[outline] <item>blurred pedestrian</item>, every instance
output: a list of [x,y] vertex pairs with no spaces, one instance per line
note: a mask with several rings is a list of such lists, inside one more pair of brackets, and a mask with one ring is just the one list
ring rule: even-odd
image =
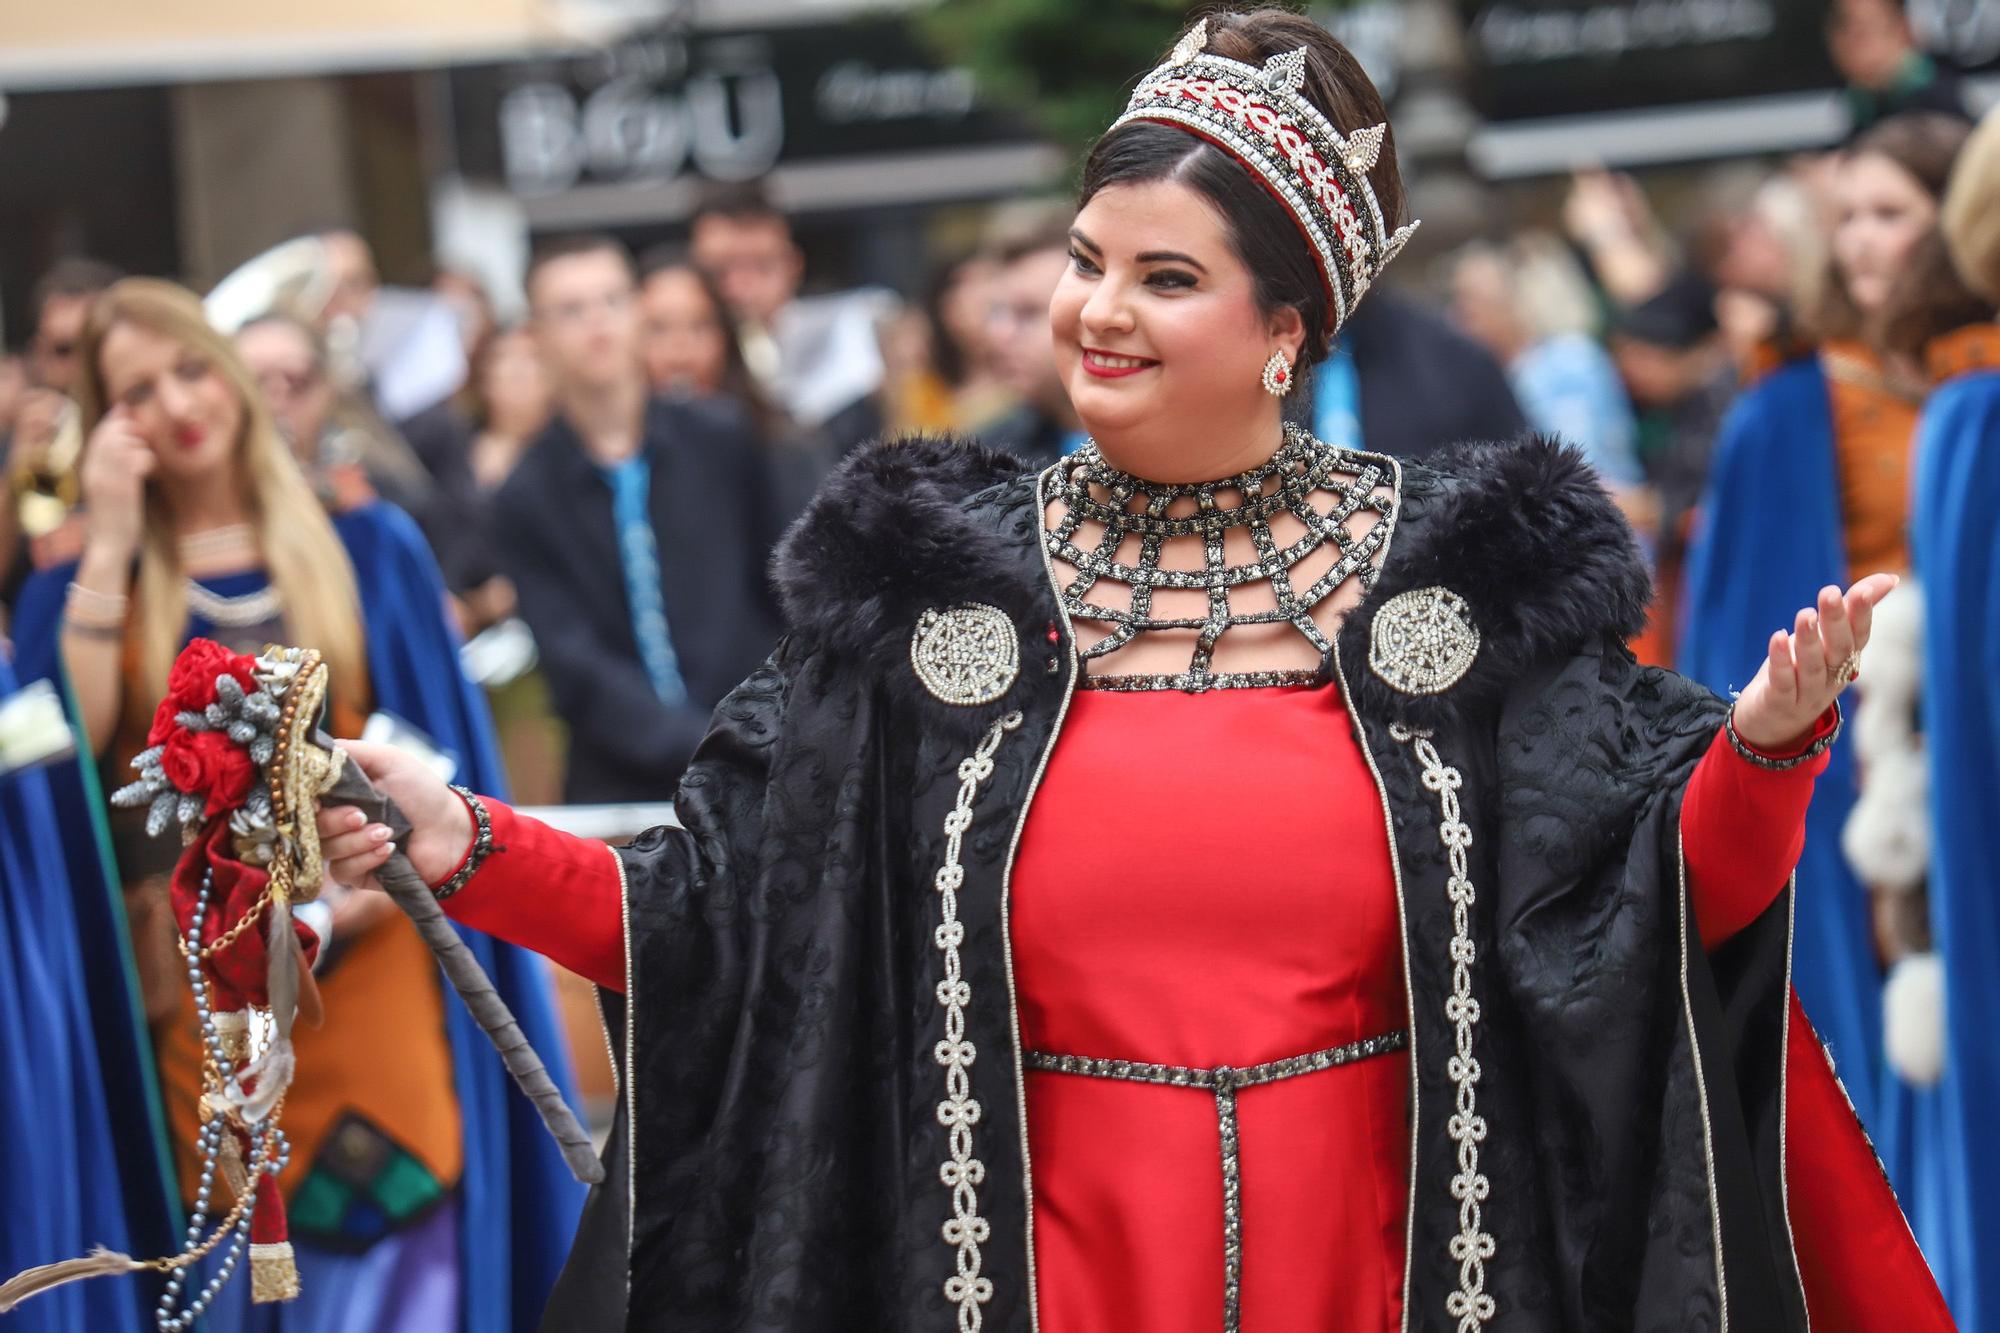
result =
[[[1837,205],[1826,291],[1816,322],[1820,351],[1753,384],[1730,410],[1717,442],[1688,560],[1679,667],[1719,691],[1739,687],[1764,649],[1762,622],[1792,587],[1830,584],[1876,572],[1906,570],[1910,451],[1921,387],[1914,361],[1887,341],[1884,319],[1900,286],[1912,280],[1911,256],[1936,224],[1938,202],[1967,129],[1962,121],[1930,113],[1886,119],[1841,152],[1835,182]],[[1794,967],[1798,988],[1837,1060],[1863,1123],[1878,1131],[1887,1105],[1882,1062],[1881,973],[1869,901],[1839,843],[1859,787],[1853,750],[1843,747],[1816,793],[1798,873],[1800,891]]]
[[235,334],[236,349],[254,379],[275,422],[328,510],[339,514],[381,497],[409,512],[419,512],[431,493],[430,481],[409,447],[365,403],[342,403],[344,397],[331,374],[324,340],[316,328],[291,316],[274,314],[252,320]]
[[582,236],[552,241],[538,251],[526,275],[531,327],[551,378],[556,414],[494,498],[494,511],[505,542],[502,557],[536,641],[558,712],[571,730],[565,796],[574,803],[649,800],[673,789],[719,700],[772,646],[776,631],[764,568],[772,540],[771,501],[755,438],[742,407],[713,399],[670,401],[650,395],[641,350],[642,331],[636,275],[629,254],[608,236]]
[[[121,276],[113,266],[87,257],[60,259],[38,280],[31,297],[36,320],[27,355],[30,385],[15,410],[4,451],[8,472],[16,478],[38,471],[54,481],[61,473],[73,485],[81,441],[73,399],[82,329],[91,304],[99,294]],[[10,606],[30,571],[75,558],[82,548],[82,521],[53,497],[25,515],[12,503],[0,505],[0,601]]]
[[1610,490],[1627,493],[1644,481],[1636,453],[1636,428],[1631,406],[1611,358],[1592,335],[1596,311],[1589,288],[1561,244],[1543,233],[1525,233],[1502,245],[1476,245],[1461,252],[1451,270],[1454,315],[1460,327],[1499,359],[1531,427],[1580,448]]
[[702,197],[691,224],[690,249],[693,260],[713,277],[738,326],[738,336],[746,363],[761,386],[794,422],[826,439],[838,457],[881,434],[885,420],[882,399],[885,371],[879,345],[879,323],[890,311],[880,294],[853,292],[801,298],[806,263],[786,216],[757,184],[716,186]]
[[983,250],[938,265],[928,289],[926,304],[933,333],[938,374],[952,392],[956,429],[971,430],[1002,415],[1013,404],[1012,395],[995,371],[989,319],[999,267],[994,257]]
[[[1989,115],[1959,154],[1940,212],[1940,230],[1919,242],[1885,320],[1890,344],[1922,360],[1929,391],[1916,432],[1910,531],[1914,566],[1922,588],[1921,618],[1911,625],[1908,666],[1862,700],[1873,744],[1917,761],[1881,802],[1904,865],[1885,919],[1904,928],[1877,933],[1893,966],[1886,988],[1883,1028],[1890,1067],[1904,1084],[1905,1124],[1887,1126],[1882,1150],[1901,1187],[1911,1192],[1911,1223],[1962,1328],[1988,1328],[2000,1319],[2000,1278],[1991,1262],[2000,1234],[1985,1202],[2000,1183],[2000,1161],[1989,1128],[2000,1115],[2000,1059],[1986,1017],[2000,1007],[2000,905],[1993,890],[2000,788],[1993,756],[2000,741],[2000,697],[1992,672],[2000,651],[1994,604],[2000,573],[2000,329],[2000,116]],[[1878,706],[1894,704],[1895,714],[1877,718]]]
[[1343,330],[1339,344],[1310,380],[1313,429],[1325,440],[1419,461],[1453,444],[1475,439],[1510,440],[1526,432],[1527,422],[1504,373],[1494,356],[1432,309],[1390,288],[1372,293]]
[[976,253],[945,261],[933,269],[920,303],[903,308],[884,335],[885,356],[891,367],[889,400],[893,431],[942,433],[970,431],[998,417],[1013,405],[1012,394],[991,374],[988,323],[996,264],[988,254]]
[[0,457],[4,457],[6,442],[11,435],[23,399],[31,385],[26,357],[16,352],[0,349]]
[[1661,291],[1616,315],[1609,333],[1609,348],[1636,413],[1641,462],[1657,495],[1656,538],[1661,565],[1671,567],[1683,545],[1685,521],[1704,485],[1716,430],[1739,384],[1715,316],[1716,290],[1700,274],[1685,269],[1675,274]]
[[671,400],[715,399],[746,417],[759,443],[770,489],[771,521],[775,531],[802,511],[835,459],[839,446],[826,436],[798,425],[775,403],[746,365],[741,334],[713,276],[677,248],[652,252],[642,261],[640,300],[644,324],[643,355],[652,391]]
[[75,394],[80,375],[81,340],[89,310],[96,297],[122,276],[115,267],[95,259],[77,257],[57,261],[36,284],[32,298],[37,320],[29,352],[32,376],[37,386],[64,394]]
[[475,434],[468,465],[480,493],[490,495],[504,483],[535,438],[545,429],[554,410],[553,387],[532,330],[523,324],[496,330],[483,344],[473,372]]
[[1939,112],[1961,120],[1969,119],[1963,84],[1958,74],[1920,48],[1905,0],[1831,0],[1826,24],[1827,48],[1846,85],[1845,99],[1851,116],[1851,134],[1859,135],[1885,119],[1905,112]]
[[1563,207],[1563,226],[1568,237],[1577,247],[1595,283],[1606,295],[1615,309],[1631,308],[1661,291],[1673,275],[1669,245],[1642,188],[1631,176],[1598,168],[1586,168],[1575,171]]
[[[532,806],[560,803],[565,733],[554,712],[546,675],[540,670],[531,631],[519,616],[518,595],[510,577],[497,571],[486,583],[459,598],[469,642],[461,660],[486,692],[506,769],[517,800]],[[476,430],[468,463],[475,497],[474,520],[482,526],[489,549],[498,551],[506,541],[492,502],[536,438],[546,429],[553,411],[553,389],[533,333],[522,324],[496,330],[482,342],[474,358],[471,391],[464,403]]]
[[[30,739],[5,710],[23,702],[7,648],[0,643],[0,800],[0,1131],[8,1145],[0,1160],[0,1274],[10,1274],[100,1247],[130,1254],[138,1242],[153,1241],[164,1250],[170,1224],[150,1154],[135,1149],[154,1129],[146,1110],[143,1064],[130,1020],[131,992],[119,971],[97,968],[115,983],[108,990],[93,986],[92,955],[101,960],[112,928],[104,895],[78,894],[67,873],[48,776],[17,757]],[[42,1294],[7,1316],[8,1333],[48,1333],[141,1328],[147,1292],[137,1281],[77,1283]]]
[[987,332],[996,377],[1020,402],[1012,412],[978,429],[978,437],[987,445],[1008,451],[1040,467],[1077,449],[1086,438],[1057,366],[1049,321],[1049,299],[1071,263],[1070,215],[1066,209],[1042,208],[1004,220],[992,250],[997,267],[992,283]]
[[[23,592],[16,634],[23,676],[67,681],[92,772],[59,769],[59,832],[78,900],[105,892],[98,867],[116,865],[131,950],[98,940],[105,959],[130,957],[152,1037],[181,1191],[193,1199],[202,1039],[175,945],[165,886],[180,847],[146,836],[144,812],[105,809],[99,794],[125,782],[181,646],[197,635],[252,653],[269,641],[317,648],[332,668],[331,731],[353,737],[378,709],[419,730],[468,781],[501,782],[483,703],[461,675],[437,570],[408,516],[379,502],[328,518],[270,417],[248,370],[187,290],[153,279],[122,280],[93,305],[79,344],[87,540],[81,561],[39,573]],[[463,1006],[446,1004],[434,963],[410,923],[376,897],[329,894],[331,938],[319,966],[325,1025],[296,1031],[298,1071],[284,1102],[292,1159],[281,1176],[304,1293],[295,1304],[252,1307],[246,1281],[231,1285],[209,1313],[210,1329],[321,1329],[338,1319],[384,1331],[520,1327],[548,1289],[579,1198],[554,1148],[508,1106],[504,1075],[490,1061],[465,1058],[484,1042]],[[480,942],[476,949],[538,1047],[554,1035],[544,969],[528,957]],[[154,1171],[147,1134],[124,1138],[135,1177]],[[111,862],[102,862],[97,830],[109,828]]]

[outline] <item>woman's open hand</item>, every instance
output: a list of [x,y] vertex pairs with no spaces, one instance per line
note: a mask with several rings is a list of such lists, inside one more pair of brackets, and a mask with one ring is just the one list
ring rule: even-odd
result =
[[[378,791],[393,801],[413,827],[405,848],[412,865],[429,885],[448,879],[464,860],[475,830],[464,801],[421,761],[392,746],[343,740],[338,743],[351,763],[356,763]],[[357,888],[380,888],[374,874],[394,850],[386,826],[369,824],[358,808],[323,807],[316,820],[327,871],[336,882]]]
[[1738,736],[1751,747],[1770,754],[1782,754],[1802,748],[1818,719],[1854,679],[1858,656],[1869,640],[1873,608],[1900,583],[1897,575],[1877,573],[1859,581],[1843,595],[1837,586],[1822,588],[1816,606],[1799,610],[1792,631],[1776,631],[1769,642],[1767,658],[1753,681],[1735,701],[1734,724]]

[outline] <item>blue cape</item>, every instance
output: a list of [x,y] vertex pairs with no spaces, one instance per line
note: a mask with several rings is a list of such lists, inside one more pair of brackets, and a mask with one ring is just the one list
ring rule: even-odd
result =
[[1915,563],[1924,588],[1926,613],[1922,679],[1933,825],[1929,891],[1933,927],[1945,974],[1946,1057],[1942,1083],[1920,1096],[1934,1113],[1913,1148],[1924,1187],[1915,1219],[1919,1241],[1962,1328],[2000,1327],[2000,1219],[1994,1213],[2000,1158],[1991,1123],[2000,1110],[2000,1048],[1990,1024],[2000,1008],[2000,897],[1994,890],[2000,861],[2000,596],[2000,372],[1982,372],[1939,386],[1926,406],[1918,428],[1912,527]]
[[[583,1196],[527,1100],[515,1091],[490,1043],[454,995],[445,1004],[465,1140],[460,1205],[461,1327],[472,1331],[533,1329],[566,1255]],[[506,787],[485,699],[457,668],[459,639],[445,612],[446,592],[436,564],[413,519],[380,501],[333,518],[354,568],[362,604],[374,706],[413,723],[458,761],[457,782],[504,799]],[[527,952],[462,929],[462,935],[571,1101],[574,1096],[545,962]],[[91,899],[99,916],[114,920],[121,953],[126,939],[115,878],[109,875],[91,767],[71,763],[55,785],[68,788],[67,810],[59,812],[77,900]],[[159,1144],[160,1162],[132,1166],[127,1175],[148,1177],[152,1200],[139,1203],[170,1217],[178,1213],[165,1173],[164,1135],[150,1066],[150,1044],[137,1021],[127,962],[114,983],[123,988],[126,1031],[99,1035],[98,1045],[127,1053],[125,1086],[151,1108],[147,1136],[129,1141]],[[73,566],[36,574],[23,591],[16,619],[23,677],[31,661],[56,680],[60,608]],[[171,1253],[175,1241],[164,1234],[159,1245],[144,1254]],[[100,974],[114,970],[105,950],[97,950]]]
[[[0,1134],[6,1146],[0,1162],[0,1279],[28,1267],[82,1255],[95,1245],[128,1252],[131,1246],[107,1090],[91,1029],[91,1006],[82,960],[91,948],[79,931],[56,829],[56,815],[45,773],[30,770],[0,779]],[[6,1321],[9,1333],[53,1333],[81,1329],[134,1329],[141,1326],[143,1290],[131,1281],[102,1281],[63,1286],[27,1302]],[[11,665],[0,655],[0,702],[17,689]]]
[[[1748,686],[1765,658],[1771,633],[1788,628],[1824,585],[1848,585],[1829,392],[1816,358],[1780,369],[1738,398],[1722,425],[1686,566],[1676,669],[1723,694]],[[1838,841],[1857,791],[1851,746],[1837,743],[1808,810],[1804,848],[1798,864],[1793,978],[1803,1004],[1830,1049],[1863,1126],[1875,1131],[1882,1111],[1880,971],[1874,955],[1867,897],[1847,865]]]

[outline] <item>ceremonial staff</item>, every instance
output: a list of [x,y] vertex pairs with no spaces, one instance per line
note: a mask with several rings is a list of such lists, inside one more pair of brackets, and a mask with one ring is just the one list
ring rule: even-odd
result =
[[[185,848],[174,874],[171,895],[180,947],[203,1036],[203,1090],[197,1148],[201,1172],[183,1249],[175,1256],[141,1261],[100,1248],[88,1256],[30,1269],[0,1285],[0,1314],[32,1295],[81,1278],[151,1270],[168,1275],[155,1320],[162,1333],[182,1333],[205,1311],[249,1251],[253,1301],[291,1300],[299,1291],[281,1194],[272,1180],[290,1160],[280,1112],[295,1069],[292,1028],[301,1009],[313,1020],[319,1003],[310,968],[321,941],[292,909],[317,897],[325,880],[315,818],[321,804],[354,805],[394,831],[399,848],[409,823],[318,726],[328,693],[328,668],[315,651],[272,646],[254,659],[198,638],[180,654],[148,735],[148,748],[132,761],[140,778],[112,796],[114,804],[146,808],[149,835],[178,828]],[[577,1180],[596,1184],[604,1173],[591,1144],[493,985],[400,849],[376,874],[381,886],[411,920],[557,1143]],[[223,1256],[213,1276],[196,1290],[189,1285],[195,1263],[220,1249]],[[225,1207],[216,1189],[219,1176],[230,1197]]]

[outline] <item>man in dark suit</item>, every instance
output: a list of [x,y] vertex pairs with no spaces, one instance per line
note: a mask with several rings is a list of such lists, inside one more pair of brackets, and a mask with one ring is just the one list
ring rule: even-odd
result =
[[749,422],[727,407],[650,399],[639,354],[640,323],[634,270],[625,249],[608,237],[577,237],[541,249],[526,279],[531,324],[554,384],[557,413],[495,499],[495,536],[571,738],[565,797],[575,803],[669,798],[717,702],[761,661],[774,643],[776,619],[764,565],[775,534],[766,516],[768,496]]

